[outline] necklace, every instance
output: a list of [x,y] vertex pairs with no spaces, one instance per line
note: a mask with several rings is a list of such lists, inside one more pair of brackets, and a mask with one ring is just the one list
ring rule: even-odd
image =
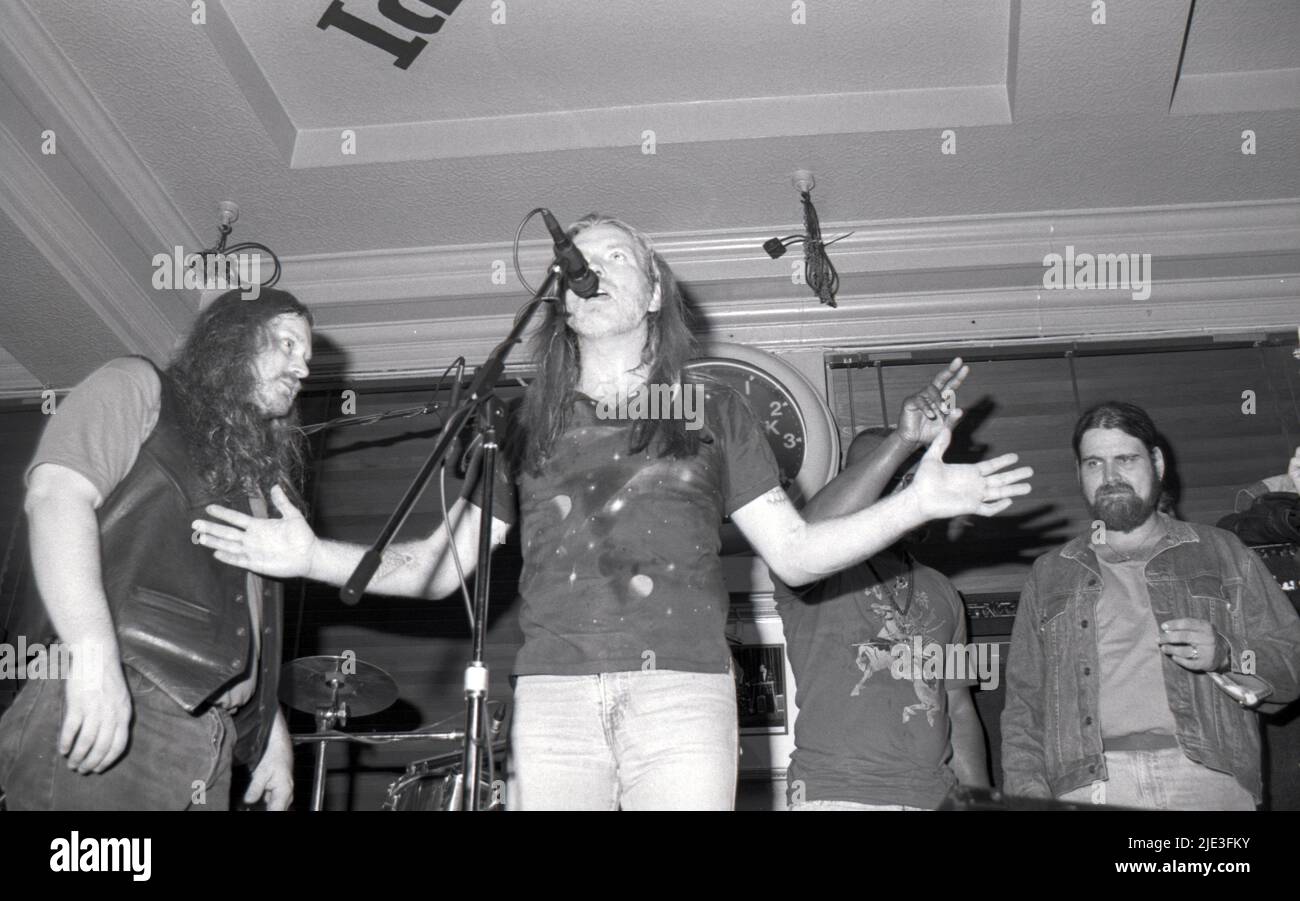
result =
[[[914,592],[914,577],[913,562],[909,554],[905,550],[902,554],[902,559],[907,568],[906,572],[895,576],[891,588],[885,589],[886,581],[880,574],[870,560],[864,561],[876,584],[880,585],[883,591],[888,590],[890,603],[901,616],[906,616],[912,604]],[[899,591],[906,591],[905,603],[900,607],[897,600]]]

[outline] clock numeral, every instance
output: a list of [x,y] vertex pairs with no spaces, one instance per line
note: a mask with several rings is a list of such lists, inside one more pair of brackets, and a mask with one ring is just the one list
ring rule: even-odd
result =
[[787,449],[794,449],[799,441],[794,433],[785,433],[783,437],[784,444]]
[[783,407],[788,406],[787,402],[779,401],[770,401],[770,416],[777,417],[781,415]]

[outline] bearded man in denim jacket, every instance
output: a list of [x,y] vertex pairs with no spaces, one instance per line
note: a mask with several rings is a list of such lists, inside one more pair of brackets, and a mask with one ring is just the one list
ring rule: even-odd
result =
[[[1300,619],[1258,557],[1230,533],[1210,526],[1179,521],[1157,509],[1165,467],[1153,422],[1141,407],[1110,401],[1087,411],[1076,424],[1073,442],[1083,494],[1093,519],[1090,532],[1037,559],[1023,590],[1013,632],[1007,675],[1007,699],[1002,718],[1002,760],[1007,794],[1132,807],[1171,809],[1254,809],[1261,799],[1260,744],[1257,711],[1275,709],[1300,695]],[[1236,702],[1221,686],[1226,679],[1247,681],[1268,699],[1251,709]]]

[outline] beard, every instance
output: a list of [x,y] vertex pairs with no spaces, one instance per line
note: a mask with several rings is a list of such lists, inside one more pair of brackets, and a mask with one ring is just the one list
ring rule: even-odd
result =
[[255,391],[254,406],[263,418],[270,419],[283,419],[293,414],[299,389],[297,381],[288,377],[280,377],[273,380],[262,382]]
[[1150,496],[1143,498],[1128,483],[1112,483],[1099,487],[1088,507],[1094,520],[1101,520],[1107,529],[1123,533],[1131,531],[1146,522],[1156,508],[1161,485],[1157,482],[1152,485]]

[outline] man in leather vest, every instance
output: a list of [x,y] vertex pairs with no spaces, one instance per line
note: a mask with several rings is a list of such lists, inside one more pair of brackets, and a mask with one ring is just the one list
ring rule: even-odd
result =
[[302,465],[293,404],[311,358],[311,313],[288,292],[265,288],[255,300],[233,290],[219,297],[201,316],[173,363],[162,373],[141,357],[112,360],[75,388],[49,420],[27,473],[26,510],[36,591],[50,627],[30,641],[61,642],[73,665],[58,678],[30,678],[0,723],[0,781],[9,809],[229,809],[233,760],[253,771],[243,801],[285,810],[292,799],[292,745],[277,700],[282,614],[279,584],[217,561],[192,539],[190,523],[206,505],[219,500],[261,517],[271,488],[292,488]]

